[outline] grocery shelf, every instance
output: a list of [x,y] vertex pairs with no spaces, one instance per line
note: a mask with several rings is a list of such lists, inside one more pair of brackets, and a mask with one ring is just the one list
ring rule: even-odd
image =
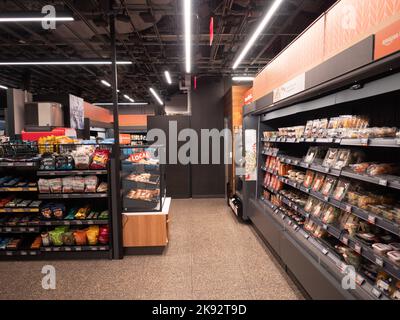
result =
[[365,138],[359,139],[337,138],[285,138],[271,138],[267,139],[263,138],[261,140],[262,142],[293,143],[312,143],[335,144],[339,144],[345,146],[377,147],[400,148],[400,139],[394,138]]
[[0,256],[36,256],[40,254],[41,252],[38,250],[0,250]]
[[[309,232],[305,230],[292,219],[284,214],[279,208],[274,205],[267,199],[261,198],[262,203],[269,209],[271,209],[271,215],[284,227],[286,232],[297,240],[297,242],[305,245],[308,251],[314,252],[319,254],[318,260],[323,259],[325,265],[329,264],[330,271],[338,275],[337,279],[341,280],[341,275],[344,275],[346,270],[347,264],[341,260],[335,252],[333,252],[331,248],[312,236]],[[381,291],[368,281],[367,281],[365,277],[357,273],[356,276],[356,290],[372,299],[385,300],[389,300],[389,298]],[[303,209],[295,205],[287,198],[283,197],[284,203],[293,209],[301,210]],[[331,227],[329,230],[332,232],[335,228]]]
[[36,187],[0,187],[0,192],[37,192],[38,190],[38,188]]
[[40,220],[39,225],[44,226],[51,226],[70,225],[105,225],[109,223],[108,220],[102,219],[82,219],[80,220],[57,220],[41,221]]
[[108,174],[107,170],[48,170],[46,171],[37,171],[37,175],[40,176],[58,176],[77,175],[104,175]]
[[38,233],[40,232],[40,228],[39,227],[25,226],[27,227],[18,226],[20,227],[8,226],[3,226],[5,227],[0,227],[0,233]]
[[105,198],[109,195],[106,193],[73,193],[61,194],[53,193],[51,194],[39,194],[38,197],[40,199],[67,199],[86,198]]
[[279,177],[280,181],[301,191],[310,195],[311,195],[319,200],[332,205],[344,211],[352,213],[359,218],[368,222],[384,229],[396,235],[400,236],[400,225],[396,224],[396,223],[376,215],[368,211],[349,204],[347,203],[338,201],[328,196],[325,196],[318,192],[313,191],[311,188],[306,188],[302,185],[289,180],[289,179],[283,177]]
[[374,253],[372,248],[366,245],[359,240],[357,240],[351,237],[343,230],[341,230],[335,226],[328,224],[326,224],[318,218],[312,215],[305,213],[303,209],[298,206],[290,200],[285,197],[281,195],[282,202],[287,205],[295,211],[309,218],[317,224],[325,229],[328,233],[359,254],[373,263],[383,268],[386,272],[395,277],[399,279],[400,277],[400,266],[398,266],[387,258],[386,257],[382,257]]
[[109,246],[107,245],[94,245],[92,246],[59,246],[41,247],[40,250],[42,252],[61,252],[80,251],[105,251],[109,250]]
[[366,174],[362,174],[356,173],[347,169],[340,170],[331,168],[324,167],[319,164],[309,164],[304,162],[299,158],[292,157],[280,155],[281,156],[276,157],[281,161],[287,164],[290,164],[322,173],[338,177],[344,177],[366,182],[382,186],[400,190],[400,176],[387,175],[371,176]]
[[20,208],[16,207],[18,208],[0,208],[0,213],[35,213],[39,212],[39,208]]
[[34,162],[30,161],[32,162],[0,162],[0,167],[28,167],[33,168],[38,166],[38,162]]

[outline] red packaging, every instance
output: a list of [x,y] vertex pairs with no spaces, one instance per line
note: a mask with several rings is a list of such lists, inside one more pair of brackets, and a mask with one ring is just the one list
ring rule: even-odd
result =
[[93,155],[92,161],[90,165],[90,169],[106,169],[109,158],[110,152],[109,150],[101,149],[96,149]]
[[108,244],[109,242],[109,231],[108,226],[101,226],[99,230],[99,235],[98,242],[102,244]]

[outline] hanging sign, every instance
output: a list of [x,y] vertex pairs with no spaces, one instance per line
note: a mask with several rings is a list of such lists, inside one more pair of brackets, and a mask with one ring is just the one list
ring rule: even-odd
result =
[[375,60],[377,60],[396,52],[400,50],[400,20],[395,23],[384,29],[376,34],[375,39]]
[[84,100],[81,98],[70,94],[69,96],[70,112],[70,127],[74,129],[78,129],[80,130],[84,129]]
[[248,181],[256,181],[257,179],[257,131],[255,130],[251,130],[247,129],[249,130],[245,130],[245,172],[246,172],[245,176],[245,180]]

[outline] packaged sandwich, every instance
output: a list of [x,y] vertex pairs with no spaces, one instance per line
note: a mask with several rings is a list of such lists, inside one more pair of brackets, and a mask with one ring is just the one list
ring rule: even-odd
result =
[[339,170],[343,169],[345,167],[350,163],[351,159],[351,151],[347,149],[342,149],[340,150],[339,150],[337,158],[334,164],[333,163],[333,168]]
[[332,148],[330,149],[329,149],[326,155],[322,165],[325,167],[327,167],[332,168],[335,163],[337,159],[339,152],[339,150],[337,149]]
[[338,179],[328,176],[327,176],[321,189],[321,193],[325,196],[329,196],[333,191],[335,187],[337,180]]
[[338,201],[342,201],[345,197],[350,185],[350,182],[345,180],[339,180],[333,193],[333,198]]
[[315,174],[315,172],[310,170],[307,170],[306,175],[304,179],[303,186],[307,188],[309,188],[311,187],[314,180]]
[[312,188],[313,191],[318,192],[320,191],[324,183],[325,179],[325,175],[318,173],[315,177]]

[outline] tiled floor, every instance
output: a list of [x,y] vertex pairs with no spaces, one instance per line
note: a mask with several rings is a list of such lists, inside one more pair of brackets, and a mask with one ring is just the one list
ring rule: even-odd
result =
[[[239,223],[233,215],[223,199],[205,199],[203,200],[173,200],[171,208],[170,243],[168,249],[161,256],[130,256],[120,260],[92,260],[37,262],[0,262],[0,299],[7,299],[214,299],[304,299],[265,247],[250,225]],[[44,264],[54,265],[57,272],[57,290],[43,290],[41,284],[41,269]]]

